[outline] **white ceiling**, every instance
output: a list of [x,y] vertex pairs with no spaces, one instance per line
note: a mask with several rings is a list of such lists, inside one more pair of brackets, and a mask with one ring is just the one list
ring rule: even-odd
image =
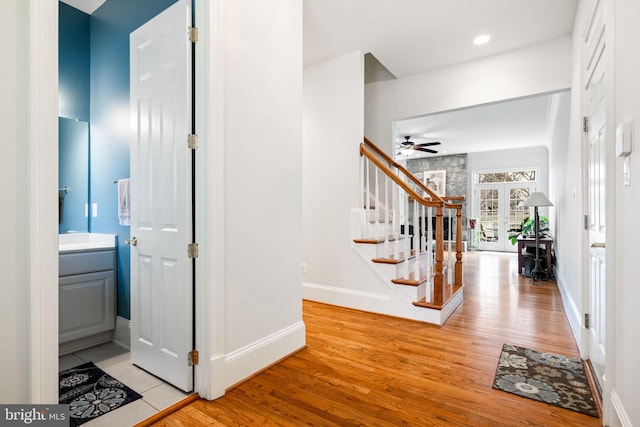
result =
[[[310,65],[357,50],[373,54],[380,63],[398,79],[443,67],[528,46],[571,34],[578,0],[304,0],[304,66]],[[416,143],[438,140],[444,143],[436,148],[443,154],[495,150],[547,144],[548,127],[553,121],[553,94],[403,120],[396,122],[396,136],[401,140],[404,135],[415,136]],[[71,6],[91,14],[107,0],[61,0]],[[475,46],[471,41],[479,34],[491,34],[491,42],[482,46]],[[411,157],[428,155],[421,152]]]
[[[578,0],[304,0],[304,62],[306,66],[358,50],[372,53],[397,79],[438,68],[539,43],[571,34]],[[486,33],[493,37],[488,44],[479,47],[472,44],[474,37]]]
[[88,14],[91,14],[103,4],[107,0],[59,0],[71,6]]
[[[411,140],[417,143],[435,141],[441,141],[442,145],[427,147],[439,151],[438,155],[492,151],[545,145],[549,145],[551,129],[555,126],[555,119],[561,111],[557,109],[569,104],[560,102],[560,97],[568,96],[568,92],[561,92],[508,101],[396,121],[397,142],[403,141],[405,135],[412,136]],[[419,152],[415,152],[407,158],[416,158],[434,155]]]
[[[304,0],[304,58],[305,66],[358,50],[371,54],[398,79],[439,68],[521,48],[571,34],[579,0]],[[433,148],[439,151],[438,155],[549,145],[549,126],[553,124],[558,110],[553,98],[561,95],[556,94],[529,98],[397,121],[395,134],[398,141],[405,135],[424,137],[416,142],[441,141],[442,145]],[[472,41],[479,34],[491,34],[491,42],[482,46],[475,46]],[[429,156],[434,154],[415,152],[410,158]]]

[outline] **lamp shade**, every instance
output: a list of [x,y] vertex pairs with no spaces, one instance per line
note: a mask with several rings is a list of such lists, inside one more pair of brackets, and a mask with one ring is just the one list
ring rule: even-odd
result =
[[543,192],[533,192],[529,197],[523,204],[523,207],[540,207],[553,206],[553,205],[546,196]]

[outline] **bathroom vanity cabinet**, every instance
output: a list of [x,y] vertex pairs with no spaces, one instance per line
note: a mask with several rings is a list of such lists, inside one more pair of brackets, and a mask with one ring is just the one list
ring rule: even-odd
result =
[[64,354],[112,340],[116,314],[116,251],[114,247],[109,249],[95,249],[60,252],[59,257],[59,332],[60,354]]

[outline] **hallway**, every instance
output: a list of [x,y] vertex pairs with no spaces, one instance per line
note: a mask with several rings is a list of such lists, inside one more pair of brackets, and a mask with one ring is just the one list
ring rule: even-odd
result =
[[531,280],[517,274],[517,256],[513,254],[468,251],[464,256],[465,300],[443,327],[407,320],[366,313],[304,301],[304,318],[307,328],[307,348],[232,389],[221,399],[211,402],[199,400],[153,425],[160,426],[222,425],[227,426],[254,425],[347,425],[390,426],[404,425],[477,426],[600,426],[598,419],[492,389],[493,378],[503,342],[577,358],[578,351],[562,306],[561,296],[554,281],[532,284]]

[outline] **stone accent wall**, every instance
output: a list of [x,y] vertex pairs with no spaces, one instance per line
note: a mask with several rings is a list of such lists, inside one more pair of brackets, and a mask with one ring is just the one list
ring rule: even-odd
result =
[[424,171],[446,170],[446,196],[464,196],[465,200],[462,211],[463,240],[467,240],[468,214],[468,209],[467,202],[469,198],[469,183],[467,154],[460,154],[445,156],[429,157],[414,159],[408,159],[406,168],[420,180],[422,179]]

